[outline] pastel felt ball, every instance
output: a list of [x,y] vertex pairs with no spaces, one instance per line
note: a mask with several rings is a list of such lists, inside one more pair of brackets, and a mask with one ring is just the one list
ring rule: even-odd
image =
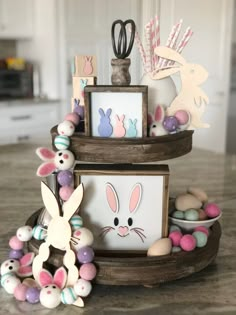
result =
[[61,150],[56,152],[56,157],[55,155],[54,162],[55,164],[57,169],[61,171],[66,170],[68,170],[73,167],[75,160],[75,158],[72,152],[68,150]]
[[64,120],[66,120],[70,121],[75,125],[77,126],[79,124],[80,120],[80,119],[79,115],[75,112],[71,113],[70,113],[66,115]]
[[58,183],[62,186],[70,186],[72,184],[73,180],[73,176],[72,172],[68,170],[66,170],[58,172],[57,177],[57,179]]
[[176,218],[177,219],[184,219],[184,212],[182,211],[177,210],[172,213],[172,217]]
[[63,201],[67,201],[70,197],[72,194],[74,190],[75,189],[71,186],[62,186],[59,190],[59,195],[60,197]]
[[94,258],[94,252],[92,248],[88,246],[87,246],[80,248],[77,253],[77,256],[78,260],[81,264],[88,263],[92,262]]
[[90,281],[94,279],[96,275],[96,268],[94,264],[92,263],[85,263],[87,264],[83,264],[80,268],[80,277],[83,279]]
[[179,126],[179,123],[176,117],[174,116],[166,116],[164,119],[163,123],[163,127],[169,132],[173,132],[177,130]]
[[74,288],[70,287],[66,287],[68,288],[64,288],[61,293],[61,300],[63,304],[73,304],[77,299],[78,298],[75,292]]
[[18,260],[23,257],[24,254],[22,250],[17,250],[11,249],[9,253],[9,259],[14,259]]
[[35,287],[31,287],[27,289],[26,294],[26,299],[30,304],[34,304],[38,303],[40,299],[39,300],[40,293],[40,289]]
[[92,285],[91,284],[88,280],[83,279],[79,278],[81,279],[78,279],[74,286],[74,289],[76,294],[81,297],[87,297],[90,293],[92,289]]
[[183,110],[180,110],[176,111],[175,115],[174,115],[178,121],[180,125],[184,125],[188,123],[189,119],[189,115],[187,111]]
[[181,251],[181,248],[178,246],[173,246],[171,251],[172,253],[176,253]]
[[190,210],[186,210],[184,213],[184,216],[185,220],[192,221],[198,221],[199,219],[199,214],[197,210],[193,209],[188,209]]
[[41,225],[36,225],[33,229],[33,237],[38,240],[44,240],[46,237],[47,233],[43,228]]
[[14,298],[15,296],[16,300],[21,301],[25,301],[26,299],[26,292],[28,288],[28,286],[24,285],[26,284],[21,283],[15,288],[14,293]]
[[70,140],[68,136],[63,135],[59,135],[55,137],[54,142],[55,147],[59,150],[63,150],[68,148],[70,144]]
[[173,232],[174,231],[180,231],[181,233],[181,230],[179,226],[175,225],[171,225],[169,229],[169,233]]
[[204,208],[205,212],[209,218],[214,218],[220,215],[221,211],[221,210],[218,206],[217,204],[213,203],[210,203],[206,204]]
[[195,232],[199,231],[205,233],[208,237],[209,235],[209,229],[204,226],[199,226],[195,228],[194,231]]
[[207,243],[208,238],[206,234],[203,232],[199,231],[195,231],[192,235],[196,240],[196,247],[200,248],[205,246]]
[[196,239],[194,238],[195,237],[189,234],[187,234],[183,236],[180,241],[180,247],[185,251],[193,251],[196,247]]
[[181,232],[176,230],[177,231],[174,231],[169,234],[169,238],[171,239],[172,245],[173,246],[178,246],[180,245],[180,241],[182,237],[183,236]]
[[[73,215],[75,216],[72,216],[69,222],[71,225],[72,231],[75,231],[80,229],[80,227],[81,229],[83,225],[83,221],[82,217],[78,215]],[[81,234],[83,230],[81,231],[80,231],[76,234],[80,236],[81,236]],[[86,233],[86,230],[85,231]]]
[[199,219],[199,220],[204,221],[202,220],[207,220],[208,218],[208,217],[204,210],[202,209],[198,209]]
[[18,236],[13,236],[9,241],[9,245],[11,249],[18,250],[19,250],[23,249],[24,245],[25,244],[16,237]]
[[57,130],[60,135],[64,135],[69,137],[72,136],[75,130],[75,126],[74,125],[71,121],[67,120],[64,121],[58,125]]
[[81,248],[85,246],[91,246],[93,244],[94,238],[92,232],[86,228],[83,227],[78,230],[74,231],[73,236],[76,240],[75,239],[76,243],[77,244],[73,245],[73,248],[77,251]]
[[56,308],[61,302],[61,290],[55,285],[46,285],[41,289],[40,296],[40,303],[45,307],[51,309]]
[[21,241],[24,242],[25,242],[29,241],[32,237],[32,227],[30,226],[23,226],[19,228],[18,229],[16,233],[17,238]]
[[5,283],[6,280],[10,277],[15,276],[13,272],[8,272],[4,274],[1,274],[1,286],[4,287]]
[[12,275],[8,277],[7,278],[4,282],[4,285],[3,286],[6,292],[10,294],[14,294],[14,292],[17,286],[21,283],[20,279],[13,275]]

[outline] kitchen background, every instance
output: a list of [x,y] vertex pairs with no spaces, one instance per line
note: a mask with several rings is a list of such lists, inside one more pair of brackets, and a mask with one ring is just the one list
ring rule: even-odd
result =
[[[203,86],[210,99],[204,119],[211,124],[211,128],[207,130],[197,130],[194,135],[194,147],[220,152],[236,153],[236,143],[235,139],[236,125],[236,23],[236,0],[144,0],[45,0],[0,0],[0,59],[11,57],[23,58],[34,65],[34,77],[35,83],[34,98],[14,99],[10,100],[5,98],[0,101],[0,144],[20,142],[28,142],[47,141],[50,137],[49,131],[51,127],[61,121],[66,113],[70,111],[70,98],[72,93],[70,64],[74,55],[81,54],[96,55],[98,62],[98,84],[110,84],[111,69],[110,61],[113,56],[110,38],[110,30],[112,22],[118,18],[124,19],[131,18],[135,20],[138,29],[141,34],[144,25],[157,13],[160,17],[161,29],[161,44],[165,44],[167,37],[172,25],[183,18],[184,29],[190,25],[194,31],[194,35],[182,54],[187,60],[202,64],[210,73],[208,82]],[[142,69],[137,50],[134,46],[131,56],[132,60],[131,68],[132,84],[139,84],[142,76]]]

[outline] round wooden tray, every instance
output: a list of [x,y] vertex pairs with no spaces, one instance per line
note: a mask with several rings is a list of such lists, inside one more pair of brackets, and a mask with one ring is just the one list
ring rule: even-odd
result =
[[[88,137],[78,134],[74,134],[71,138],[71,143],[69,148],[75,155],[77,160],[89,162],[124,163],[140,163],[161,161],[178,157],[186,154],[190,152],[192,148],[192,136],[193,132],[191,129],[187,131],[183,131],[175,134],[157,137],[150,137],[135,139],[130,139],[126,138],[120,139],[103,138],[95,137]],[[56,149],[54,145],[54,138],[58,135],[57,130],[57,125],[51,129],[51,131],[53,148]]]
[[[195,250],[191,252],[181,252],[163,256],[152,257],[128,255],[128,254],[120,256],[109,255],[101,257],[95,255],[95,261],[98,271],[95,281],[97,284],[114,285],[153,285],[186,277],[207,267],[215,258],[218,252],[221,233],[221,229],[220,225],[217,221],[212,227],[208,242],[206,246]],[[48,261],[48,267],[57,267],[61,266],[64,252],[54,249]],[[41,242],[34,239],[27,243],[29,250],[37,253]],[[41,209],[36,212],[27,220],[26,224],[31,226],[35,225]]]

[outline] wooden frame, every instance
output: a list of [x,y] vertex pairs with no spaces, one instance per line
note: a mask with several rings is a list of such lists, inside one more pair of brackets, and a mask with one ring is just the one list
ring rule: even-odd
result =
[[85,135],[88,136],[110,138],[142,138],[147,136],[147,110],[148,102],[147,98],[148,90],[148,86],[101,86],[103,85],[91,86],[87,85],[84,90],[85,94]]
[[154,241],[163,237],[167,237],[168,231],[168,213],[169,191],[169,170],[167,165],[135,165],[119,164],[115,165],[107,164],[77,164],[74,170],[75,182],[76,187],[82,182],[84,186],[84,196],[79,213],[82,217],[85,225],[93,232],[95,241],[93,245],[97,252],[106,251],[142,253],[147,251]]

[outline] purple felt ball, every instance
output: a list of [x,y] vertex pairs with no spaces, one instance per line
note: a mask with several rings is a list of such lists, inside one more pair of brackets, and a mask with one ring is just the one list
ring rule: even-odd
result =
[[30,287],[32,288],[28,288],[26,292],[26,300],[31,304],[35,304],[39,302],[40,291],[41,290],[36,287]]
[[176,117],[174,116],[167,116],[166,118],[165,116],[163,123],[163,127],[169,132],[174,132],[178,129],[179,125],[179,123]]
[[79,262],[83,264],[85,263],[89,263],[93,261],[94,256],[94,252],[92,248],[88,246],[84,246],[86,247],[83,247],[78,250],[77,257]]
[[72,183],[73,179],[73,175],[71,171],[67,170],[63,171],[60,171],[57,176],[57,180],[60,185],[63,186],[70,186]]
[[11,249],[9,253],[9,259],[14,259],[18,260],[22,258],[24,254],[22,250],[17,250]]

